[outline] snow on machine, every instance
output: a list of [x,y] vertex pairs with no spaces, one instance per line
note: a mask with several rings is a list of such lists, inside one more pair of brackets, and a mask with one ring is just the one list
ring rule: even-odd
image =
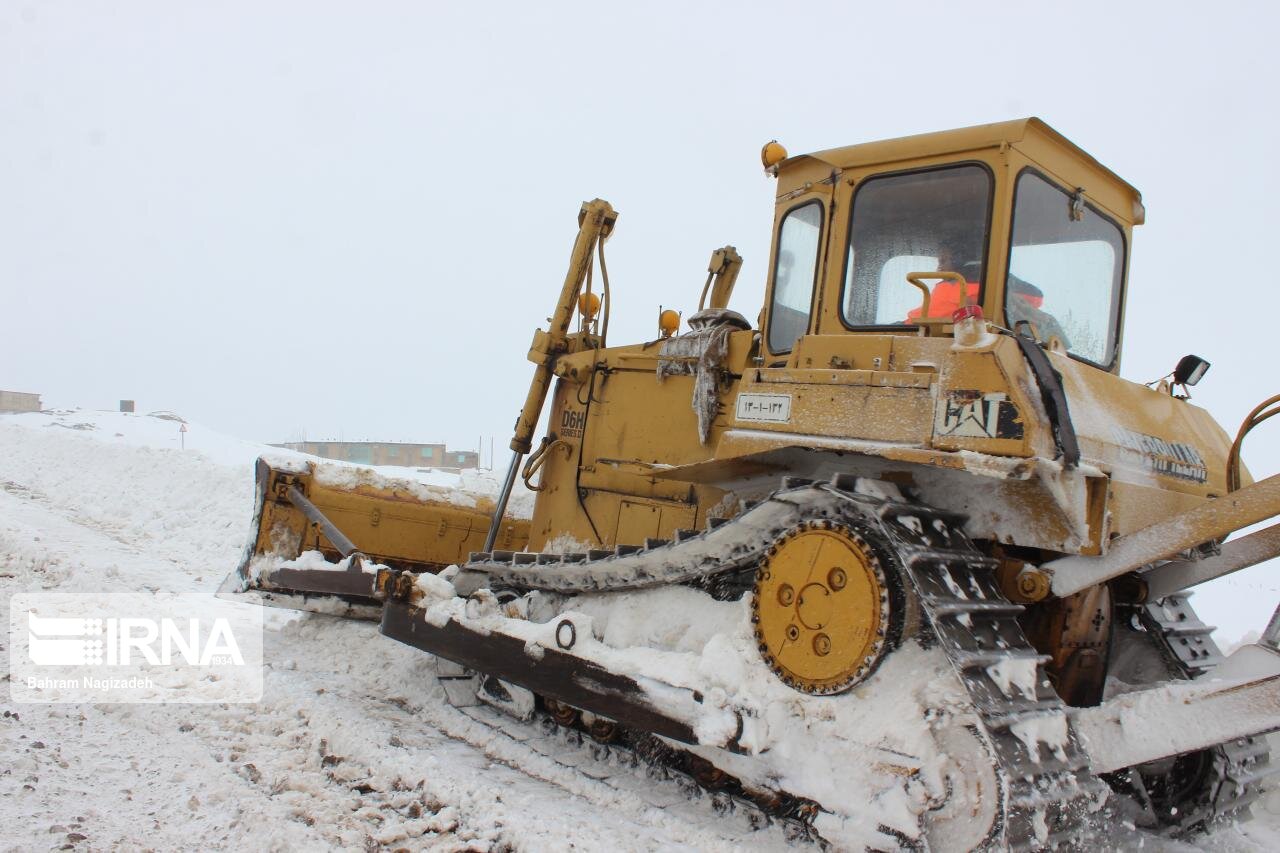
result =
[[[1180,834],[1246,815],[1270,766],[1263,733],[1280,727],[1280,618],[1258,640],[1225,659],[1188,603],[1188,588],[1280,554],[1280,526],[1227,541],[1229,534],[1280,514],[1280,477],[1254,482],[1240,462],[1240,445],[1251,427],[1280,410],[1280,396],[1259,405],[1233,440],[1187,394],[1209,365],[1192,355],[1151,387],[1118,376],[1131,230],[1145,218],[1139,192],[1041,121],[1028,119],[790,156],[773,142],[761,154],[778,187],[767,293],[757,328],[727,306],[742,259],[731,246],[717,251],[685,333],[675,312],[662,312],[656,341],[609,346],[610,289],[603,251],[618,214],[601,199],[582,205],[570,265],[548,329],[536,331],[529,352],[535,373],[511,442],[513,457],[499,499],[461,509],[370,474],[358,485],[302,467],[259,463],[255,540],[228,586],[286,604],[374,616],[385,635],[433,654],[451,701],[560,727],[614,755],[660,768],[723,808],[836,848],[1039,849],[1095,843],[1101,828],[1130,824]],[[537,497],[527,523],[504,512],[519,475]],[[549,396],[547,434],[533,441]]]

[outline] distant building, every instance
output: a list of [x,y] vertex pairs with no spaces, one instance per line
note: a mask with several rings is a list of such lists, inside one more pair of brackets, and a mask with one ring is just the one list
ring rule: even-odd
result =
[[0,390],[0,412],[36,412],[41,411],[42,407],[39,394]]
[[463,469],[479,467],[478,452],[448,450],[444,444],[431,444],[380,442],[306,441],[272,445],[321,457],[367,465],[380,465]]

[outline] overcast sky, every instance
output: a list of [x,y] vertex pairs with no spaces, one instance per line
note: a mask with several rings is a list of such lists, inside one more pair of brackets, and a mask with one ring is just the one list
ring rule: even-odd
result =
[[[562,279],[580,202],[600,195],[621,212],[608,254],[615,301],[609,337],[614,344],[653,338],[659,305],[692,310],[712,248],[733,242],[747,259],[733,306],[752,319],[760,309],[775,187],[759,170],[758,148],[775,136],[793,153],[1029,115],[1042,117],[1143,191],[1149,221],[1135,235],[1123,375],[1138,381],[1156,379],[1193,350],[1214,364],[1195,396],[1232,431],[1255,402],[1278,390],[1268,317],[1275,312],[1277,226],[1276,3],[722,3],[569,4],[53,2],[0,2],[0,388],[41,392],[47,405],[111,408],[123,397],[250,440],[313,438],[444,440],[463,449],[495,435],[500,459],[532,369],[524,359],[533,328],[546,320]],[[1280,585],[1261,568],[1200,599],[1220,623],[1238,606],[1261,628]],[[1255,473],[1280,471],[1280,448],[1269,423],[1245,449]]]

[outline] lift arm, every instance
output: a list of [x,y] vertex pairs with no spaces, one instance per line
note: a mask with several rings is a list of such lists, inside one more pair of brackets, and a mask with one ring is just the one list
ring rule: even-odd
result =
[[548,330],[536,329],[528,357],[536,366],[527,396],[516,422],[514,434],[509,446],[513,454],[495,510],[484,549],[491,550],[496,539],[523,455],[530,451],[533,437],[546,399],[556,360],[568,350],[569,330],[576,304],[597,245],[610,237],[618,215],[607,201],[596,199],[583,204],[579,214],[579,232],[572,251],[569,267]]
[[[735,247],[729,245],[714,251],[708,266],[708,277],[703,289],[699,303],[699,311],[706,307],[717,309],[726,309],[742,265],[742,259]],[[710,305],[705,304],[709,292],[710,294]]]

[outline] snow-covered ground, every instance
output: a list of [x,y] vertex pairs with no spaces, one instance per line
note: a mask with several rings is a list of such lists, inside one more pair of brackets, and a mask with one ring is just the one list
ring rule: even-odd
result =
[[[21,705],[0,694],[0,729],[6,761],[0,763],[0,848],[7,849],[381,849],[767,849],[787,846],[777,830],[755,831],[630,770],[595,761],[585,751],[519,726],[500,726],[446,704],[426,655],[380,636],[372,624],[268,610],[264,699],[256,705]],[[5,601],[15,592],[213,592],[237,562],[249,530],[253,484],[252,461],[267,448],[156,417],[77,411],[0,417],[0,585]],[[1280,849],[1280,790],[1255,805],[1256,821],[1195,840],[1200,849],[1243,851]],[[401,470],[432,485],[491,492],[497,485],[487,474],[449,475]],[[8,636],[0,637],[0,673],[8,674]],[[1170,846],[1152,837],[1149,848]]]

